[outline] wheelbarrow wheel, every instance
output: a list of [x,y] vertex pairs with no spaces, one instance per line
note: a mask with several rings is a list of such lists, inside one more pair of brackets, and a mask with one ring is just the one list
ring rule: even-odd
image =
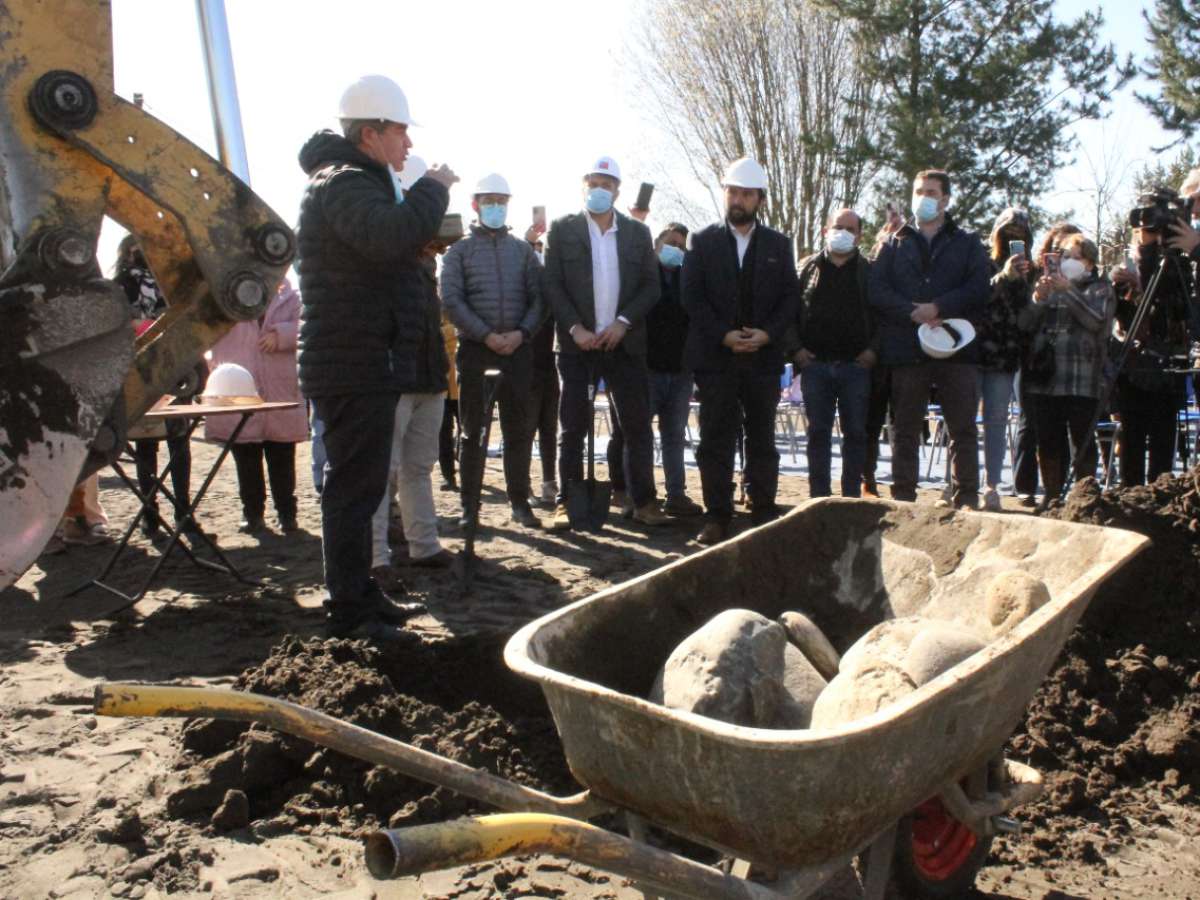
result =
[[956,898],[969,895],[978,873],[990,851],[992,836],[982,837],[948,813],[940,799],[935,797],[923,803],[898,823],[892,874],[895,885],[908,900],[925,900],[929,898]]

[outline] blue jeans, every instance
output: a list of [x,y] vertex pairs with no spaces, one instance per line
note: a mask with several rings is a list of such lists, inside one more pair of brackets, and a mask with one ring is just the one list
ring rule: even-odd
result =
[[831,448],[835,409],[839,417],[842,434],[842,497],[861,497],[861,482],[866,455],[866,420],[870,391],[870,370],[850,360],[850,362],[812,362],[801,370],[801,385],[808,422],[807,455],[811,496],[818,497],[831,495]]
[[693,379],[691,373],[664,373],[651,371],[650,376],[650,415],[657,415],[667,500],[686,497],[686,484],[684,460],[685,437],[693,388]]
[[982,414],[984,430],[984,455],[987,486],[997,487],[1001,480],[1007,441],[1007,429],[1010,403],[1013,395],[1014,374],[1002,371],[980,370],[980,381],[979,392],[982,399]]
[[317,413],[315,404],[310,404],[311,460],[313,482],[315,491],[319,496],[323,490],[325,476],[326,454],[324,443],[325,426]]

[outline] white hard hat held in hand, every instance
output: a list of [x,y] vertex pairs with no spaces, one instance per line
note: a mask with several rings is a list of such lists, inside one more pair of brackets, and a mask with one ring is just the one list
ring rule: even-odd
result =
[[357,80],[343,92],[339,105],[338,118],[344,120],[381,120],[408,126],[417,124],[411,117],[406,96],[398,84],[383,75],[366,75]]
[[616,161],[611,157],[607,156],[602,156],[596,160],[590,168],[584,174],[585,177],[589,175],[606,175],[615,179],[619,182],[621,178],[620,168]]
[[204,402],[216,405],[227,405],[261,403],[262,399],[258,392],[254,379],[250,372],[242,366],[232,363],[224,363],[217,366],[210,374],[203,394]]
[[922,324],[918,329],[918,340],[922,350],[930,357],[940,359],[949,358],[972,342],[977,334],[970,320],[954,318],[945,320],[939,325]]
[[765,171],[757,161],[749,157],[744,157],[731,163],[726,170],[721,182],[723,187],[739,187],[749,189],[767,190],[767,179]]
[[492,173],[483,177],[477,182],[473,191],[474,196],[485,194],[496,194],[500,195],[511,196],[511,192],[508,183],[504,177],[496,173]]

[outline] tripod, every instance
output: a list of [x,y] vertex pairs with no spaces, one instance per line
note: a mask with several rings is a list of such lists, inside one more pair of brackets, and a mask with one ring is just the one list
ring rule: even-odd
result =
[[[1102,395],[1098,400],[1085,438],[1075,450],[1071,463],[1064,475],[1060,499],[1065,499],[1073,483],[1074,473],[1081,464],[1091,444],[1095,443],[1095,433],[1101,411],[1108,408],[1116,388],[1117,379],[1124,370],[1133,351],[1137,337],[1147,316],[1151,313],[1158,299],[1158,290],[1164,273],[1171,261],[1179,265],[1178,258],[1165,248],[1158,266],[1148,283],[1141,302],[1135,312],[1110,379],[1105,379],[1102,388]],[[1113,436],[1110,453],[1116,453],[1116,439],[1120,432],[1119,426]]]

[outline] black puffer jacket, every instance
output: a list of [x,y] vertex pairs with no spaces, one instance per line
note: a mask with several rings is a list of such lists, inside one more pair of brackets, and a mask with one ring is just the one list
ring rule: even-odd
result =
[[425,366],[419,363],[427,332],[426,290],[421,269],[420,250],[435,237],[448,204],[448,190],[430,178],[422,178],[410,189],[403,204],[396,204],[392,177],[387,167],[366,156],[342,136],[326,131],[314,135],[300,151],[300,165],[311,176],[301,206],[298,232],[298,267],[303,314],[299,335],[299,376],[302,393],[309,398],[368,392],[403,392],[429,389],[419,382]]

